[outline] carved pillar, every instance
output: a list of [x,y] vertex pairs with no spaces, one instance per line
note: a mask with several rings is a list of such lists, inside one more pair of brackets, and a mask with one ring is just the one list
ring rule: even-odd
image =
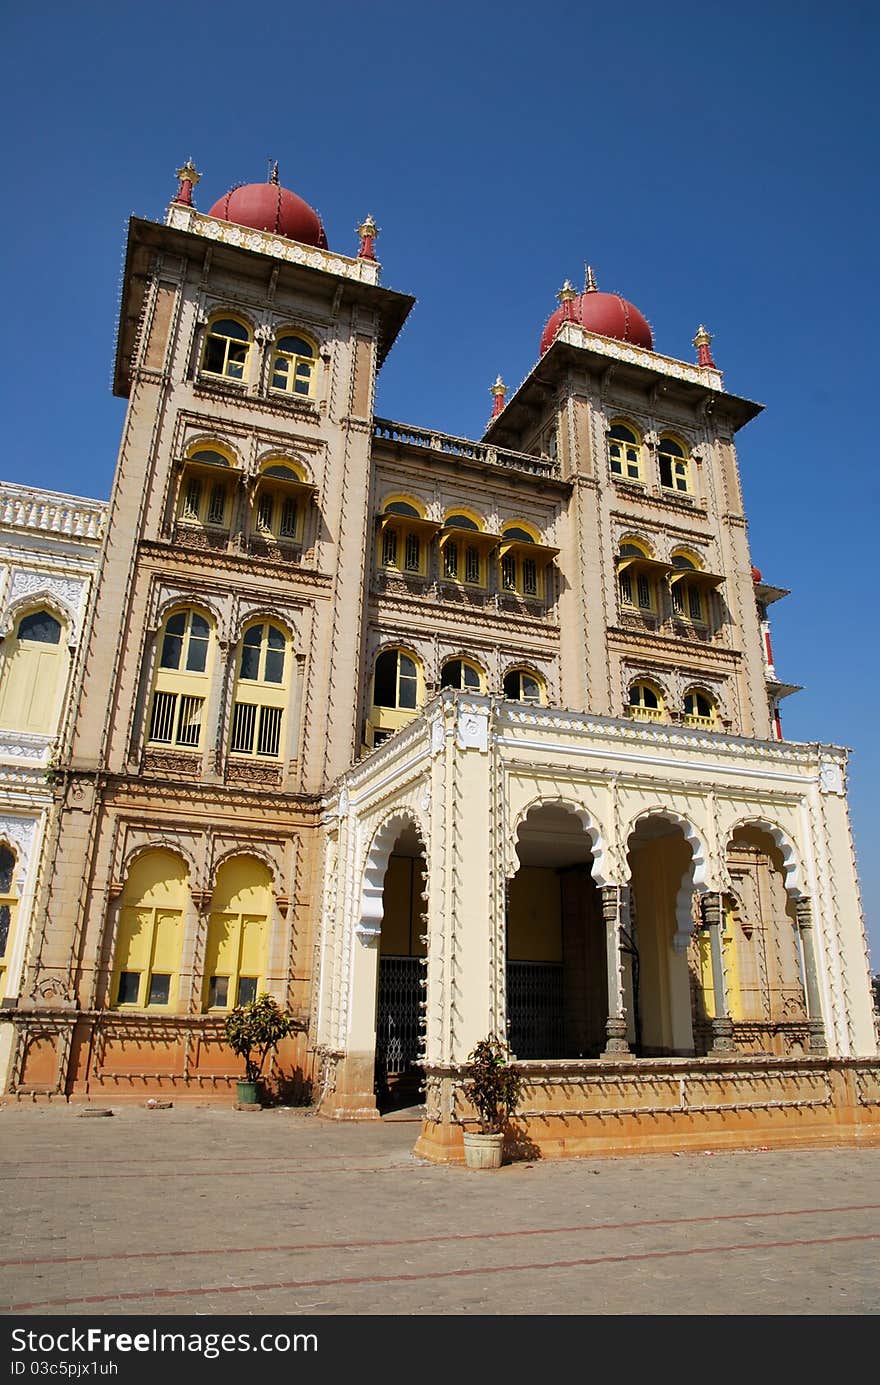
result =
[[605,886],[600,889],[603,922],[605,927],[608,987],[608,1017],[606,1023],[606,1045],[602,1056],[615,1057],[630,1052],[627,1040],[627,1022],[624,995],[622,941],[621,937],[623,892],[619,886]]
[[709,1057],[723,1057],[735,1052],[735,1044],[733,1036],[733,1024],[728,1011],[725,981],[722,935],[724,915],[724,899],[721,893],[713,892],[703,896],[701,903],[704,926],[709,932],[715,1014],[711,1022],[712,1032],[712,1047],[709,1052]]
[[827,1044],[822,1014],[819,988],[812,914],[812,904],[810,898],[801,898],[796,901],[796,913],[802,952],[810,1038],[810,1051],[818,1053],[827,1053]]

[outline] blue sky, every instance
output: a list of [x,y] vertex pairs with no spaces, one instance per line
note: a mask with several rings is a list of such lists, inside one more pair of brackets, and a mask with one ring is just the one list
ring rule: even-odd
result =
[[756,3],[562,3],[339,4],[267,8],[228,3],[53,3],[8,13],[3,32],[7,207],[3,231],[6,380],[4,479],[104,497],[109,490],[125,405],[109,393],[118,285],[129,213],[161,219],[175,186],[173,171],[191,153],[204,176],[195,199],[204,210],[232,184],[265,178],[268,157],[279,159],[281,178],[321,211],[332,248],[354,252],[356,224],[370,211],[379,222],[383,282],[420,300],[380,379],[379,409],[385,416],[473,436],[483,432],[496,373],[515,386],[535,362],[541,329],[565,276],[581,281],[585,259],[595,266],[600,288],[626,293],[652,322],[657,350],[691,360],[694,328],[704,320],[728,388],[768,407],[738,438],[753,557],[768,581],[793,592],[771,610],[779,676],[806,689],[783,705],[784,732],[792,739],[832,741],[852,748],[850,796],[875,968],[880,967],[880,853],[877,849],[878,761],[872,690],[878,685],[873,572],[880,488],[872,461],[877,361],[875,79],[880,21],[874,4]]

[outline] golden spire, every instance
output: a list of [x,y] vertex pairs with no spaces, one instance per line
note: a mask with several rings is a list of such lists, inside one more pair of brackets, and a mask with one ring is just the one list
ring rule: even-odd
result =
[[585,292],[590,293],[597,292],[598,290],[592,266],[586,264],[585,269]]

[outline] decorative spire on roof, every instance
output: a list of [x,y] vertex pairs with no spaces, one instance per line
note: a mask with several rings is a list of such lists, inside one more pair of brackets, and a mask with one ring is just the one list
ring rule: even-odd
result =
[[279,185],[279,166],[277,160],[272,161],[270,160],[270,171],[267,181],[272,184]]
[[711,353],[710,344],[713,337],[701,323],[693,340],[693,345],[698,351],[698,365],[705,367],[717,368]]
[[376,257],[375,252],[375,240],[379,233],[379,229],[372,216],[368,214],[367,218],[363,222],[356,230],[361,239],[361,243],[357,257],[375,261]]
[[562,308],[562,320],[565,321],[573,320],[574,313],[572,305],[577,296],[576,291],[570,281],[566,279],[561,289],[557,294],[557,298]]
[[589,265],[585,265],[585,293],[593,293],[598,292],[598,289],[594,274],[593,268]]
[[504,383],[500,374],[499,374],[490,389],[493,399],[491,419],[495,418],[501,413],[505,406],[508,388]]
[[187,206],[192,206],[192,190],[200,182],[201,175],[195,168],[192,158],[189,158],[183,167],[179,168],[175,175],[179,182],[178,190],[172,201]]

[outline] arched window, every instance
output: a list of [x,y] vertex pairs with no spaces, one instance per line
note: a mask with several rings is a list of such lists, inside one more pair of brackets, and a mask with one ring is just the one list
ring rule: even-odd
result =
[[413,719],[423,699],[423,678],[420,666],[412,655],[401,649],[384,650],[378,655],[374,668],[370,715],[368,719],[366,742],[368,746],[375,746]]
[[473,586],[486,586],[485,558],[498,541],[497,536],[486,533],[474,517],[465,512],[453,511],[446,516],[439,540],[441,556],[441,571],[443,579]]
[[469,660],[459,659],[446,661],[442,667],[440,684],[441,688],[447,687],[479,693],[484,689],[484,676],[478,666]]
[[122,896],[114,969],[111,985],[111,1006],[173,1011],[179,1008],[178,988],[184,917],[188,892],[188,871],[186,863],[172,851],[158,849],[144,853],[131,867]]
[[412,576],[424,575],[427,571],[427,561],[430,543],[440,528],[439,524],[426,519],[420,510],[413,502],[402,498],[395,498],[386,502],[378,522],[378,560],[381,568]]
[[0,844],[0,1001],[6,996],[9,962],[14,934],[18,903],[18,897],[15,882],[16,857],[5,844]]
[[685,551],[678,551],[672,555],[672,564],[669,581],[673,614],[677,621],[687,624],[705,625],[717,618],[716,601],[712,594],[720,587],[724,580],[723,576],[707,571],[701,560],[695,554]]
[[0,674],[0,728],[45,735],[54,735],[57,731],[69,666],[69,651],[62,637],[64,626],[49,610],[39,609],[20,616],[13,634],[4,640],[2,646],[2,670]]
[[281,545],[300,546],[302,542],[306,509],[313,489],[305,480],[302,471],[286,458],[277,458],[264,464],[254,498],[254,532],[260,539]]
[[628,713],[633,719],[650,720],[662,720],[665,710],[662,695],[658,688],[648,681],[637,681],[630,686],[629,693]]
[[617,568],[620,598],[622,607],[645,614],[655,614],[659,612],[658,579],[669,571],[668,565],[654,560],[646,544],[632,539],[626,539],[619,544]]
[[672,564],[675,571],[671,580],[672,607],[675,614],[702,624],[705,620],[705,612],[701,590],[697,581],[689,579],[686,574],[698,571],[696,562],[686,554],[675,554],[672,558]]
[[283,630],[271,622],[259,622],[248,627],[243,634],[238,662],[229,753],[264,759],[281,759],[283,752],[284,713],[288,703],[292,660],[289,639]]
[[273,350],[270,384],[272,390],[305,398],[315,397],[317,351],[313,342],[301,334],[285,333],[277,338]]
[[612,475],[629,480],[642,481],[641,456],[641,443],[634,429],[628,425],[618,422],[611,426],[608,437],[608,447],[609,467]]
[[504,697],[509,700],[537,705],[542,705],[545,700],[545,692],[543,684],[543,680],[539,680],[538,676],[528,669],[512,669],[505,675],[503,685]]
[[241,383],[247,380],[249,355],[252,338],[251,330],[242,322],[232,317],[220,316],[213,319],[209,324],[204,343],[201,368],[203,374],[230,381]]
[[659,439],[658,458],[661,488],[681,492],[690,492],[690,466],[686,451],[680,443],[673,438],[666,436]]
[[545,593],[545,568],[560,550],[541,544],[538,540],[536,533],[518,524],[508,524],[503,528],[499,553],[499,585],[502,592],[534,599],[541,599]]
[[225,1010],[253,1001],[266,987],[269,927],[272,904],[272,877],[267,867],[252,857],[236,857],[220,865],[211,902],[205,958],[203,1010]]
[[688,691],[684,698],[684,724],[711,728],[717,724],[717,709],[714,700],[705,692],[696,689]]
[[148,743],[197,749],[201,742],[204,704],[207,696],[212,633],[210,622],[198,611],[187,608],[175,612],[167,617],[159,636],[159,655],[149,719]]
[[197,446],[190,451],[183,472],[177,511],[178,521],[184,524],[223,531],[229,531],[233,491],[232,478],[233,465],[228,454],[212,446]]

